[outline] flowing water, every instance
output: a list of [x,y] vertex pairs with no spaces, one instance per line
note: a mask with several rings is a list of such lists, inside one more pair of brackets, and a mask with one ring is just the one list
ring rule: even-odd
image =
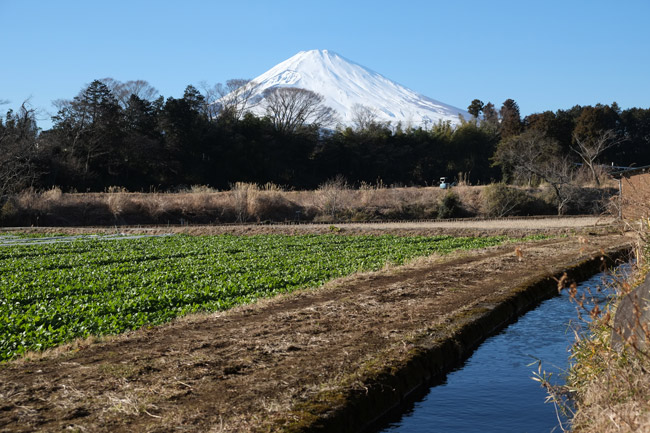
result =
[[[423,399],[414,403],[399,419],[389,423],[381,432],[386,433],[406,432],[483,433],[493,432],[506,433],[544,433],[562,431],[560,423],[567,429],[568,421],[559,414],[552,403],[545,403],[546,391],[532,378],[538,367],[538,360],[542,362],[542,370],[552,374],[551,383],[561,384],[563,374],[569,366],[569,349],[575,339],[573,330],[580,328],[576,304],[570,300],[568,293],[564,291],[561,295],[545,301],[498,334],[486,340],[462,366],[447,375],[443,383],[431,388]],[[579,285],[579,295],[586,292],[591,293],[601,306],[606,303],[609,292],[606,288],[609,274],[598,274]]]

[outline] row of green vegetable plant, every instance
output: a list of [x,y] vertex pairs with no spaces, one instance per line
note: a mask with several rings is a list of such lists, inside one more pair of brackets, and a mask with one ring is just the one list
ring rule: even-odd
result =
[[331,279],[361,271],[378,270],[388,263],[401,264],[417,256],[448,253],[458,249],[474,249],[496,245],[506,241],[506,237],[456,238],[447,236],[423,237],[314,235],[302,236],[260,235],[247,237],[227,236],[198,237],[180,236],[117,240],[77,240],[65,243],[5,246],[0,248],[0,360],[8,360],[31,350],[42,350],[77,338],[118,333],[148,325],[155,325],[192,312],[224,310],[260,298],[301,288],[318,286]]

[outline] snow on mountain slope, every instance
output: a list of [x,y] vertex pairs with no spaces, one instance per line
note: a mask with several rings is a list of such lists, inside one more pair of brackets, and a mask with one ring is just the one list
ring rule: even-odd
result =
[[[434,124],[440,121],[448,121],[455,125],[460,123],[459,113],[466,119],[470,118],[469,114],[465,111],[424,96],[382,76],[329,50],[313,50],[300,52],[252,80],[259,85],[255,92],[259,98],[265,90],[274,87],[295,87],[314,91],[324,97],[324,104],[335,110],[341,123],[346,126],[353,125],[355,103],[376,110],[378,121],[390,121],[393,126],[400,122],[405,126],[424,126]],[[264,115],[264,102],[250,110],[259,115]]]

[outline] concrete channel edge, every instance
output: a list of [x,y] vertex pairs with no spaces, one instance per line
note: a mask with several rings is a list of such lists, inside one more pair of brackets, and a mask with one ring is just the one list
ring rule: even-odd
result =
[[504,295],[494,297],[454,316],[452,323],[443,325],[417,337],[414,346],[406,358],[393,365],[386,365],[364,378],[362,390],[357,387],[341,391],[331,391],[320,393],[313,398],[295,407],[291,415],[292,421],[279,428],[280,432],[371,432],[392,415],[399,414],[406,404],[425,394],[429,387],[443,380],[448,373],[470,356],[481,343],[545,300],[557,295],[558,280],[566,273],[570,281],[582,282],[602,270],[628,260],[631,246],[620,246],[572,263],[543,276],[537,276],[521,286],[514,288]]

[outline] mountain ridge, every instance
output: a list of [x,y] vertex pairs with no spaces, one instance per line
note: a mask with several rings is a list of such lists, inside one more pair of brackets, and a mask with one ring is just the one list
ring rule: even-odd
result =
[[250,110],[255,114],[263,115],[265,110],[263,99],[263,92],[276,87],[291,87],[307,89],[323,96],[323,103],[335,110],[342,126],[353,126],[356,106],[364,106],[374,111],[377,121],[384,122],[389,121],[394,127],[398,122],[405,126],[424,127],[440,122],[450,122],[453,126],[461,123],[459,115],[469,120],[469,115],[466,111],[425,96],[394,81],[331,50],[310,50],[300,52],[275,66],[253,79],[255,86],[253,98],[262,102]]

